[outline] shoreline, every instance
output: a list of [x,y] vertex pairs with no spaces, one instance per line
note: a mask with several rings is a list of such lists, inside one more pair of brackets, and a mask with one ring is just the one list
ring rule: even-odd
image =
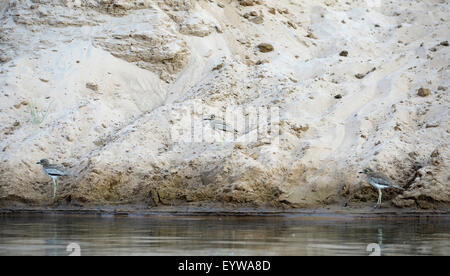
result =
[[49,215],[76,216],[125,217],[134,217],[138,218],[151,217],[262,217],[320,219],[362,219],[399,217],[410,218],[435,217],[441,217],[450,218],[450,210],[430,210],[410,209],[384,208],[375,210],[372,208],[333,208],[329,207],[325,208],[307,209],[283,209],[257,208],[247,208],[199,207],[188,207],[172,206],[152,208],[141,208],[101,206],[88,208],[84,207],[62,206],[64,207],[6,207],[0,208],[0,216],[13,215]]

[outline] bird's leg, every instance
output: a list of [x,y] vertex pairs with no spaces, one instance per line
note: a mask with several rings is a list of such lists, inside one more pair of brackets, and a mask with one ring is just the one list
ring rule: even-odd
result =
[[378,189],[379,192],[378,205],[381,205],[382,199],[382,193],[381,189]]
[[53,189],[53,200],[56,196],[56,192],[58,184],[57,182],[57,178],[53,178],[52,177],[54,186]]
[[378,189],[379,196],[378,197],[377,203],[374,207],[375,209],[379,207],[381,203],[381,191],[382,190]]

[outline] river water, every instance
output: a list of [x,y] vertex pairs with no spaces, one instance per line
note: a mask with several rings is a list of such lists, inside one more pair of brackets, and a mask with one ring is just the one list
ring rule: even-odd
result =
[[1,215],[0,220],[0,255],[144,255],[199,255],[203,256],[220,255],[230,256],[251,255],[434,255],[450,255],[450,217],[409,217],[363,218],[295,216],[267,217],[220,217],[208,216],[204,217],[158,216],[141,217],[37,215]]

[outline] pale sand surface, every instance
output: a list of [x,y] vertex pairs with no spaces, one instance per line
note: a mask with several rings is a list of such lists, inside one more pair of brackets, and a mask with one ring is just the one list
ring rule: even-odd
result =
[[[262,5],[242,6],[236,1],[165,1],[114,1],[116,8],[98,1],[53,1],[36,4],[18,0],[6,10],[0,20],[0,199],[3,204],[47,204],[51,199],[51,183],[35,162],[43,158],[66,165],[73,173],[73,177],[61,179],[56,202],[70,202],[74,204],[142,204],[150,206],[181,205],[191,202],[226,202],[278,208],[307,208],[331,205],[346,206],[373,205],[378,194],[357,172],[369,166],[386,174],[407,191],[385,191],[383,201],[389,206],[420,208],[444,208],[450,202],[449,133],[449,46],[449,5],[448,1],[316,1],[266,0]],[[256,122],[239,121],[233,126],[239,130],[238,143],[185,142],[174,139],[174,126],[200,124],[205,114],[263,107],[279,108],[279,119],[266,125],[279,127],[279,135],[264,133],[255,140]],[[30,104],[49,110],[46,119],[40,125],[32,125],[29,112]],[[261,43],[270,43],[275,50],[263,54],[257,47]],[[428,88],[431,94],[423,98],[417,94],[419,88]],[[4,9],[6,1],[0,1],[0,10]],[[354,76],[368,73],[363,79]]]

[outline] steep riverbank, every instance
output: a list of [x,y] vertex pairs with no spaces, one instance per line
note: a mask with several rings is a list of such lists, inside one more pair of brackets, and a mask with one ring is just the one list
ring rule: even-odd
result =
[[[450,205],[449,92],[448,1],[301,1],[279,0],[254,1],[226,0],[211,1],[195,0],[110,0],[106,1],[88,0],[13,0],[0,2],[0,126],[0,206],[44,206],[52,203],[86,207],[99,205],[112,206],[132,205],[150,207],[216,204],[278,208],[312,208],[330,206],[372,206],[378,194],[358,172],[367,166],[382,172],[406,190],[386,190],[383,195],[384,207],[445,210]],[[55,202],[51,198],[51,182],[36,162],[43,158],[64,165],[72,175],[61,179]],[[211,125],[203,119],[211,113],[224,118],[237,131],[225,136],[211,130]],[[36,122],[36,111],[42,111],[42,122]]]

